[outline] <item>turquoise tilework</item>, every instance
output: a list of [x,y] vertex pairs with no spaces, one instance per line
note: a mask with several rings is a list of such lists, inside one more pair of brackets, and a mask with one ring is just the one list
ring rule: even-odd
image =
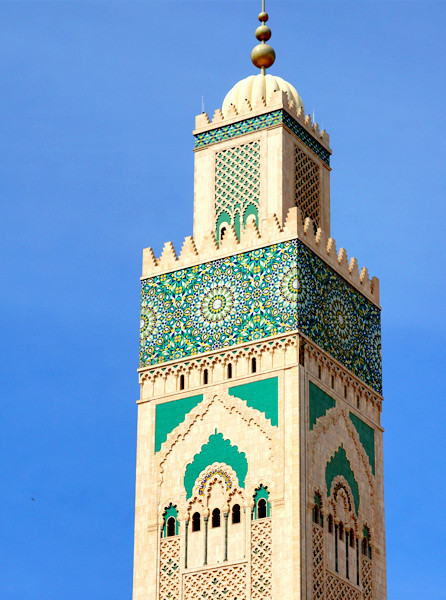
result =
[[147,279],[142,282],[142,296],[140,346],[140,363],[142,367],[160,363],[292,331],[299,330],[381,394],[381,346],[379,309],[352,287],[299,240],[293,240]]
[[330,153],[290,115],[284,110],[280,109],[272,112],[254,117],[228,125],[223,126],[206,132],[195,135],[195,148],[201,148],[222,141],[234,138],[244,134],[254,132],[275,125],[284,124],[302,141],[312,150],[328,165],[330,165]]

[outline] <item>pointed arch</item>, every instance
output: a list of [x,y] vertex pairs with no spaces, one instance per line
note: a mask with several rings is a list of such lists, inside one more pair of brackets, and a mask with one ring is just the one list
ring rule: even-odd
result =
[[239,451],[237,446],[233,446],[229,440],[224,439],[223,434],[216,432],[209,437],[208,441],[194,457],[191,463],[187,465],[184,477],[184,486],[186,490],[186,495],[188,499],[192,496],[193,487],[199,475],[207,466],[217,462],[225,463],[232,467],[237,475],[240,487],[244,487],[246,477],[248,469],[248,463],[245,453]]
[[332,483],[336,476],[340,475],[344,477],[348,483],[352,492],[355,505],[355,511],[358,516],[360,499],[359,494],[359,487],[348,459],[343,445],[341,445],[329,461],[326,463],[325,474],[327,489],[327,495],[329,497]]

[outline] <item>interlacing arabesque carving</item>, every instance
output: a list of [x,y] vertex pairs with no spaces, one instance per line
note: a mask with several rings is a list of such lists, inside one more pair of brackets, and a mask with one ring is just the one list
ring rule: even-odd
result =
[[363,600],[372,600],[372,560],[371,560],[363,555],[361,557],[361,580],[363,591]]
[[312,549],[313,557],[312,555],[313,577],[313,600],[325,600],[325,576],[324,553],[324,529],[315,523],[312,523]]
[[180,588],[180,539],[176,536],[162,539],[160,543],[160,566],[159,589],[159,600],[173,600],[179,598]]
[[[160,484],[163,480],[164,464],[168,456],[173,450],[176,444],[185,438],[197,421],[202,421],[212,406],[216,403],[221,404],[225,409],[233,414],[239,415],[244,422],[250,426],[256,425],[268,441],[268,448],[271,460],[274,460],[273,447],[273,440],[275,436],[275,429],[262,413],[247,406],[246,402],[227,393],[220,394],[207,397],[187,414],[185,420],[168,435],[159,453],[159,472]],[[207,442],[206,433],[203,437],[203,443]]]
[[[197,359],[183,361],[175,365],[147,370],[140,373],[139,381],[142,385],[149,383],[155,387],[155,383],[161,379],[164,383],[158,391],[158,395],[162,395],[168,392],[179,391],[179,384],[181,375],[185,376],[185,391],[191,378],[197,371],[201,375],[206,368],[208,371],[209,383],[216,383],[227,378],[227,366],[230,362],[233,367],[233,377],[249,374],[249,361],[254,357],[257,361],[259,374],[262,369],[262,362],[267,357],[269,363],[274,363],[278,352],[286,353],[291,348],[298,350],[298,336],[293,334],[284,338],[278,338],[268,342],[259,343],[228,351],[223,354],[221,351],[212,355]],[[155,392],[145,391],[144,396],[149,397],[153,396]],[[243,361],[247,361],[240,373],[239,364]],[[174,385],[167,384],[171,377],[176,381]],[[218,368],[221,376],[216,380],[215,373]],[[287,359],[286,364],[291,360]],[[203,377],[199,377],[200,382]]]
[[295,195],[298,207],[300,208],[303,218],[310,217],[317,228],[320,224],[320,169],[319,165],[297,146],[295,146]]
[[329,572],[327,572],[326,583],[326,594],[324,600],[361,600],[361,595],[360,591]]
[[[185,574],[183,577],[183,600],[246,600],[247,565],[244,563]],[[180,596],[174,596],[171,600],[175,600]]]
[[[362,381],[341,367],[336,363],[327,355],[315,346],[307,339],[305,339],[304,351],[305,353],[305,365],[315,377],[318,377],[318,366],[327,371],[335,377],[335,381],[339,380],[351,390],[356,398],[359,394],[360,399],[370,403],[378,408],[380,412],[382,409],[382,398],[379,396],[370,388],[365,387]],[[313,363],[313,369],[311,369],[311,363]]]
[[251,600],[270,600],[272,597],[272,523],[270,518],[253,521],[251,527]]
[[[331,409],[322,417],[318,418],[310,435],[310,460],[313,467],[312,471],[314,474],[317,464],[321,465],[320,449],[323,445],[322,440],[332,426],[339,432],[339,422],[342,421],[348,431],[349,436],[347,440],[343,440],[342,444],[347,451],[347,455],[351,454],[348,447],[353,444],[356,451],[356,455],[364,469],[370,488],[370,498],[373,514],[375,513],[374,490],[374,478],[369,459],[360,440],[359,435],[357,431],[352,423],[344,406],[339,404]],[[334,447],[330,455],[323,464],[325,465],[336,453],[339,447]]]

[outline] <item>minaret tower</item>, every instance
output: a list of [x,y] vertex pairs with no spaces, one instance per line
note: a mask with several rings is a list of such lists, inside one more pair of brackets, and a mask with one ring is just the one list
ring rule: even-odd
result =
[[303,103],[295,88],[279,77],[265,73],[275,59],[264,1],[251,62],[261,71],[240,81],[230,90],[211,121],[206,113],[196,116],[193,237],[186,237],[179,256],[169,241],[158,259],[149,247],[143,252],[137,454],[134,581],[133,600],[386,600],[382,430],[380,420],[382,402],[379,285],[342,247],[337,253],[335,241],[330,236],[330,137],[305,115]]

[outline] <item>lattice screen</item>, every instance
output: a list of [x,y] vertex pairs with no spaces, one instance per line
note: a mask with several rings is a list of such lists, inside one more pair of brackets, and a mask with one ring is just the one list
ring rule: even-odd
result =
[[324,556],[324,529],[315,523],[313,523],[312,536],[313,558],[313,600],[317,600],[320,599],[325,600],[325,579]]
[[272,526],[271,519],[263,519],[261,520],[252,521],[251,532],[251,600],[268,600],[272,599]]
[[160,557],[160,563],[159,600],[171,600],[179,598],[180,586],[179,562],[180,558],[180,540],[176,535],[175,537],[165,538],[161,540]]
[[[189,574],[185,574],[183,580],[183,600],[202,600],[206,599],[219,600],[246,600],[247,596],[246,592],[247,570],[246,563],[224,567],[216,568]],[[171,600],[177,600],[178,596],[173,596]]]
[[296,145],[295,150],[295,196],[297,205],[301,211],[303,219],[310,217],[313,221],[316,227],[320,226],[320,166]]
[[372,600],[372,561],[364,556],[362,556],[361,575],[361,580],[363,591],[363,600]]
[[326,600],[361,600],[361,595],[360,591],[329,572],[327,572],[326,583]]
[[244,226],[247,218],[250,214],[255,215],[258,223],[260,195],[260,141],[254,141],[249,143],[218,152],[215,159],[215,207],[217,232],[217,239],[219,235],[220,223],[225,222],[233,224],[238,235],[240,235],[240,228]]

